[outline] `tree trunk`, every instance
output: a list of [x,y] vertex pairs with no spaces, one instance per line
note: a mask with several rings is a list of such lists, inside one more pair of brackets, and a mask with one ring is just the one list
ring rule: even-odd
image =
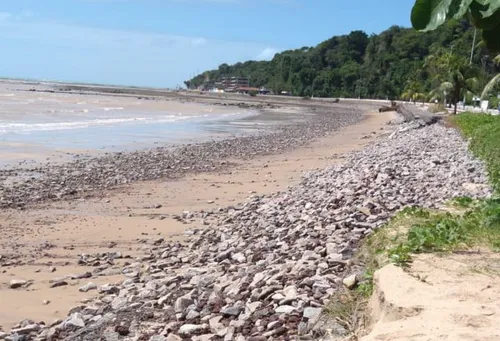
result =
[[457,106],[458,102],[455,102],[454,107],[454,113],[452,114],[456,115],[457,113]]

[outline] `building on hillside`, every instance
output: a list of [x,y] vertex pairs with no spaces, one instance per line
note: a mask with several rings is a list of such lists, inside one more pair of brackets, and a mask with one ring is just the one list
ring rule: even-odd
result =
[[218,84],[221,88],[222,89],[227,92],[237,92],[239,88],[248,88],[249,86],[249,78],[245,77],[222,77],[218,83],[217,81]]

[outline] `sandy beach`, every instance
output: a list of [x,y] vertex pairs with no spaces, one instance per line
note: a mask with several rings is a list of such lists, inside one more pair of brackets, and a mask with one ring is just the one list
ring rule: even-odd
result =
[[[50,322],[64,318],[70,309],[84,300],[95,296],[95,292],[81,293],[77,288],[87,283],[88,279],[68,279],[68,286],[49,288],[55,279],[71,275],[82,275],[93,268],[77,264],[79,255],[112,252],[119,252],[132,258],[143,256],[144,239],[164,238],[171,240],[184,240],[188,234],[184,232],[194,228],[203,228],[199,221],[179,221],[178,217],[185,212],[208,210],[242,202],[250,197],[283,190],[299,181],[304,172],[324,167],[341,160],[346,153],[359,149],[386,131],[387,123],[395,117],[393,113],[378,114],[370,113],[370,105],[364,105],[363,109],[358,109],[360,121],[337,131],[332,127],[316,134],[304,134],[298,142],[292,139],[289,146],[283,146],[275,150],[255,150],[255,154],[224,155],[216,160],[218,166],[208,172],[201,170],[187,171],[172,177],[128,183],[110,188],[99,188],[98,194],[94,191],[52,202],[45,200],[23,204],[22,210],[9,208],[2,211],[0,218],[3,233],[0,239],[2,250],[0,282],[7,283],[13,279],[22,279],[33,283],[24,290],[12,290],[7,286],[0,288],[0,300],[5,303],[0,311],[0,325],[6,330],[25,318]],[[117,282],[123,278],[119,271],[111,271],[92,280],[97,285]],[[310,126],[309,122],[297,128],[281,126],[281,134],[288,136],[288,129],[299,129],[303,135],[304,126]],[[282,111],[295,112],[300,109],[289,105]],[[118,98],[122,106],[126,106],[126,99]],[[125,263],[126,259],[116,261],[117,265]],[[315,112],[321,109],[311,106]]]
[[[0,204],[1,247],[0,268],[0,338],[26,335],[29,340],[91,340],[220,341],[313,340],[350,334],[344,326],[324,315],[324,309],[348,282],[362,272],[354,257],[362,240],[384,225],[403,207],[416,206],[437,209],[456,196],[483,198],[492,195],[483,163],[469,153],[466,142],[457,131],[439,123],[440,118],[404,106],[400,112],[376,112],[380,102],[350,101],[338,103],[301,99],[245,98],[241,96],[225,99],[179,94],[177,99],[189,97],[191,101],[205,105],[258,109],[258,114],[237,120],[239,125],[255,127],[248,132],[232,133],[190,143],[114,152],[73,155],[71,159],[1,169]],[[105,94],[76,93],[71,89],[70,96],[110,96]],[[407,280],[405,290],[414,290],[418,285]],[[374,325],[374,333],[386,327]],[[117,98],[133,94],[112,94]],[[429,313],[435,307],[427,301]]]

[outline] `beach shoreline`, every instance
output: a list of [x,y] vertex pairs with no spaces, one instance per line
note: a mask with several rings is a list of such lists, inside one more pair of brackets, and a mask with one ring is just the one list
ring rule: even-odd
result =
[[269,100],[266,104],[255,105],[239,101],[238,107],[259,109],[259,115],[249,116],[238,121],[240,125],[249,124],[253,129],[244,134],[225,134],[206,139],[205,142],[172,145],[165,147],[145,148],[134,151],[104,152],[93,158],[91,153],[85,153],[66,163],[74,154],[65,153],[61,159],[0,170],[0,179],[3,183],[0,187],[0,207],[22,207],[28,204],[48,200],[59,200],[64,197],[74,198],[132,182],[159,179],[175,179],[187,173],[208,172],[218,171],[226,167],[228,159],[239,159],[258,155],[275,154],[301,146],[316,138],[360,121],[365,113],[376,110],[376,105],[372,103],[321,105],[311,103],[307,106],[280,106]]
[[[65,316],[68,310],[83,299],[93,297],[93,293],[82,293],[77,290],[78,286],[86,284],[85,279],[72,280],[67,287],[50,289],[50,281],[57,277],[79,272],[91,271],[90,267],[76,265],[77,255],[101,252],[119,252],[134,257],[141,256],[141,240],[160,237],[172,240],[182,240],[186,237],[185,230],[202,227],[199,221],[190,222],[177,218],[188,212],[213,209],[243,202],[249,197],[283,190],[299,181],[304,172],[325,167],[342,159],[344,154],[362,147],[385,131],[387,122],[395,117],[393,113],[373,114],[361,110],[354,120],[324,127],[325,117],[321,113],[313,117],[321,119],[315,124],[310,120],[292,126],[288,125],[280,127],[281,131],[225,140],[219,143],[238,142],[238,153],[226,152],[211,160],[214,167],[181,171],[172,177],[159,177],[134,181],[77,195],[32,202],[26,201],[24,205],[4,209],[0,217],[3,233],[0,243],[3,249],[2,267],[7,271],[0,275],[0,282],[5,283],[16,277],[34,281],[28,292],[16,291],[6,288],[0,290],[0,300],[13,303],[5,306],[16,307],[0,311],[0,323],[6,330],[25,317],[49,321]],[[121,278],[119,274],[112,273],[92,280],[98,284],[113,283]],[[280,141],[280,133],[287,137],[280,147],[267,150],[273,141]],[[249,141],[255,141],[250,146],[255,153],[240,154],[242,150],[247,151],[241,144]],[[37,297],[43,297],[52,303],[44,306]],[[191,162],[192,166],[207,161],[202,161]],[[289,129],[296,129],[295,135],[291,134]],[[49,272],[52,267],[57,269],[56,273]]]

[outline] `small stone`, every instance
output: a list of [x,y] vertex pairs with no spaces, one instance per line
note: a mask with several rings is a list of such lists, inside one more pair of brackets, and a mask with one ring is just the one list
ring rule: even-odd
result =
[[25,280],[20,280],[14,279],[9,282],[9,287],[12,289],[16,289],[24,286],[29,282]]
[[279,314],[290,314],[296,310],[296,308],[292,306],[284,305],[282,305],[275,309],[275,312]]
[[122,336],[127,336],[130,332],[129,327],[124,325],[120,325],[115,327],[115,332]]
[[102,286],[97,290],[101,293],[110,294],[119,294],[120,290],[118,287],[107,284]]
[[74,327],[81,328],[85,327],[85,325],[83,317],[80,313],[73,313],[70,317],[63,322],[63,328]]
[[177,299],[174,306],[174,309],[176,313],[182,313],[186,309],[192,304],[194,303],[192,299],[190,297],[186,296],[182,296]]
[[179,335],[184,336],[190,336],[196,333],[199,333],[204,331],[208,329],[208,325],[204,324],[202,325],[186,324],[185,324],[180,327],[178,331]]
[[37,324],[30,324],[19,328],[10,330],[12,334],[27,335],[33,332],[36,332],[40,330],[42,328]]
[[92,282],[89,282],[89,283],[79,288],[79,291],[82,292],[87,292],[91,290],[95,290],[97,289],[97,285]]
[[327,255],[336,254],[338,249],[338,248],[337,244],[331,243],[327,243],[326,246],[326,253]]
[[87,278],[91,278],[92,277],[92,273],[90,272],[86,272],[84,273],[71,275],[71,279],[74,280]]
[[280,293],[277,293],[275,294],[271,297],[274,301],[278,302],[284,299],[286,297]]
[[343,279],[343,281],[342,281],[345,287],[351,290],[355,288],[358,282],[357,276],[354,274]]
[[68,282],[64,281],[65,280],[60,280],[55,282],[50,285],[50,288],[54,288],[68,285]]
[[246,262],[246,257],[241,253],[236,253],[232,255],[231,258],[236,261],[240,263],[242,263]]
[[190,310],[186,316],[186,320],[192,320],[198,318],[200,315],[200,313],[195,310]]
[[322,310],[323,309],[319,308],[318,308],[309,307],[305,308],[303,313],[303,317],[309,319],[309,320],[312,319],[316,318],[321,314]]
[[220,313],[227,316],[239,316],[239,315],[243,309],[242,307],[237,306],[234,306],[230,307],[226,307],[221,309]]
[[248,315],[250,315],[254,313],[262,304],[263,303],[259,301],[255,301],[257,302],[247,303],[246,306],[245,313]]
[[43,300],[42,303],[43,305],[47,305],[51,303],[50,302],[49,300]]
[[111,306],[113,310],[119,310],[123,308],[127,305],[127,299],[123,297],[117,297],[111,302]]
[[267,330],[271,330],[281,327],[283,324],[283,322],[282,322],[278,320],[279,321],[274,321],[269,323],[267,326]]

